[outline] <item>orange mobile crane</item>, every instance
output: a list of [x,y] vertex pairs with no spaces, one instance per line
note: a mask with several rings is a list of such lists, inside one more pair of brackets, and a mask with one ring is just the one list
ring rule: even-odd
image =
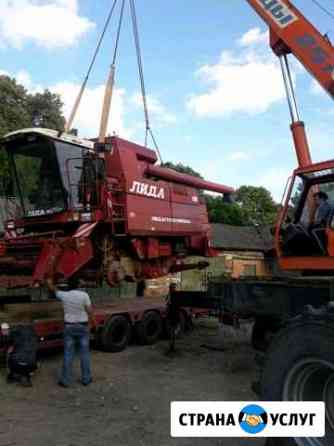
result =
[[334,95],[334,49],[327,37],[323,36],[288,0],[246,0],[268,24],[270,31],[270,44],[273,51],[279,58],[282,70],[292,122],[291,127],[298,163],[298,167],[293,174],[284,207],[281,213],[277,224],[275,237],[276,249],[280,265],[283,270],[306,271],[317,274],[325,272],[329,275],[334,275],[334,231],[330,224],[317,225],[311,226],[315,211],[312,198],[314,193],[318,191],[326,192],[331,197],[331,192],[334,187],[334,179],[333,172],[334,164],[333,160],[313,164],[311,157],[304,125],[300,120],[287,55],[293,53],[332,98]]
[[326,434],[325,438],[269,439],[268,446],[325,446],[334,444],[334,228],[334,204],[326,203],[326,218],[316,224],[315,193],[324,192],[334,203],[334,160],[312,164],[304,123],[300,121],[287,54],[292,53],[330,95],[334,98],[334,49],[327,37],[322,35],[289,0],[246,0],[269,26],[271,48],[280,60],[292,123],[291,127],[298,165],[287,185],[284,203],[278,217],[275,232],[275,249],[279,270],[270,280],[248,279],[211,281],[206,293],[176,291],[171,293],[171,305],[215,308],[245,317],[253,316],[255,320],[253,332],[253,345],[260,353],[261,370],[258,391],[263,400],[310,401],[326,401]]

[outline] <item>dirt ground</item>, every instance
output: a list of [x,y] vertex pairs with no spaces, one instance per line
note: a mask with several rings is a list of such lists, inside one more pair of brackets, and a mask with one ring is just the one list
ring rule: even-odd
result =
[[216,322],[205,320],[196,321],[194,330],[178,341],[178,352],[172,356],[166,356],[167,341],[161,341],[153,346],[141,346],[133,345],[123,352],[110,354],[97,351],[92,351],[92,361],[94,373],[94,383],[87,388],[78,383],[79,370],[76,362],[74,385],[68,389],[59,388],[56,384],[62,358],[62,352],[50,354],[42,360],[41,369],[34,375],[34,388],[23,388],[18,385],[6,383],[4,370],[0,370],[0,407],[1,413],[0,436],[0,446],[78,446],[103,445],[124,446],[210,446],[264,446],[262,439],[178,439],[170,437],[170,400],[257,400],[256,396],[250,389],[250,384],[256,375],[253,353],[249,345],[249,334],[246,328],[236,335],[229,329],[224,333],[225,351],[208,350],[202,344],[221,344]]

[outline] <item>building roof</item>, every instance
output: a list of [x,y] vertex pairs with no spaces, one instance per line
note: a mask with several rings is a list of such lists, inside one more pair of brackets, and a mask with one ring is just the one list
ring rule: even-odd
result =
[[270,226],[264,226],[259,227],[249,226],[234,226],[223,224],[211,224],[213,244],[213,248],[220,249],[244,251],[259,251],[264,252],[273,249],[273,237],[270,231]]

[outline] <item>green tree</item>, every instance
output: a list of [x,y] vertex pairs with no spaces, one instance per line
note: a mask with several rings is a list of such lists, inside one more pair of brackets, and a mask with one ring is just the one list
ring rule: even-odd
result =
[[203,179],[203,177],[196,171],[190,167],[181,163],[177,163],[177,164],[170,162],[164,162],[166,163],[162,163],[161,166],[164,167],[172,169],[178,172],[190,175]]
[[[61,109],[63,105],[59,96],[46,89],[43,93],[29,94],[23,86],[17,83],[15,79],[0,74],[0,137],[9,132],[24,128],[31,127],[34,125],[34,119],[37,114],[41,119],[40,127],[63,130],[65,122]],[[0,150],[0,176],[4,178],[8,173],[8,165],[4,151]]]
[[40,126],[46,128],[60,130],[64,129],[65,120],[61,110],[63,105],[59,95],[52,93],[47,89],[42,93],[31,94],[21,85],[17,83],[15,79],[0,74],[0,137],[9,132],[24,128],[31,127],[34,125],[34,117],[40,116]]
[[205,194],[205,200],[206,198],[209,220],[212,223],[222,223],[237,226],[242,226],[248,223],[240,206],[236,203],[225,203],[223,197],[219,196],[214,196]]
[[[276,219],[278,208],[269,191],[263,187],[249,186],[242,186],[236,191],[234,203],[226,203],[221,195],[202,194],[207,204],[209,220],[212,223],[221,223],[239,226],[243,226],[257,224],[273,224]],[[203,179],[201,175],[190,167],[181,163],[165,162],[162,166]]]
[[[234,203],[228,203],[224,202],[224,198],[220,195],[216,196],[207,194],[201,192],[202,198],[203,196],[207,204],[208,216],[210,223],[222,223],[239,226],[247,223],[242,210],[238,204]],[[161,166],[173,169],[179,172],[187,174],[203,179],[203,177],[196,171],[190,167],[181,163],[175,164],[171,162],[166,162]]]
[[263,187],[249,186],[242,186],[237,190],[235,198],[243,213],[246,224],[252,224],[256,223],[261,224],[273,224],[277,214],[277,205],[274,201],[269,191]]
[[51,93],[49,90],[46,90],[42,93],[37,93],[33,95],[28,95],[27,102],[27,108],[32,125],[35,116],[40,118],[40,127],[59,130],[64,130],[65,120],[62,114],[62,108],[63,104],[58,94]]
[[30,126],[30,115],[28,109],[28,97],[27,92],[24,87],[16,83],[16,81],[7,76],[0,76],[0,137],[9,132],[22,128]]

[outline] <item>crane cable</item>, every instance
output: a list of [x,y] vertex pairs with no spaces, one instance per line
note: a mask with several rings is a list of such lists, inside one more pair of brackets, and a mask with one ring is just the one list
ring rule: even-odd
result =
[[145,122],[146,127],[145,140],[145,146],[147,146],[148,133],[151,137],[161,163],[162,163],[162,157],[158,146],[150,125],[145,86],[142,61],[140,45],[136,12],[134,0],[129,0],[134,38],[136,51],[138,68],[140,80],[142,97],[144,110]]
[[82,96],[86,87],[88,80],[100,49],[103,40],[105,35],[111,19],[118,0],[114,0],[111,8],[105,23],[101,34],[96,47],[91,61],[87,72],[73,108],[69,119],[65,127],[65,131],[68,132],[71,128],[74,119],[78,108],[80,104]]
[[123,19],[125,3],[125,0],[122,0],[121,10],[120,15],[117,32],[116,40],[115,45],[113,58],[112,63],[112,65],[115,65],[116,61],[117,54],[119,43],[121,30]]

